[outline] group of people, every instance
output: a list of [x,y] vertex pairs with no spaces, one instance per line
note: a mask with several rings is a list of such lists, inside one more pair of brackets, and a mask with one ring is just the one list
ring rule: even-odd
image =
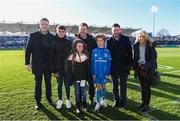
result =
[[[66,94],[66,108],[71,108],[70,93],[70,86],[74,85],[76,112],[80,113],[82,109],[86,111],[88,110],[86,99],[87,85],[88,88],[90,104],[97,112],[101,106],[107,107],[106,100],[106,86],[107,78],[111,77],[112,81],[114,101],[113,107],[116,108],[123,107],[121,108],[125,109],[127,105],[126,101],[127,85],[127,79],[132,67],[135,71],[135,72],[139,79],[142,89],[141,93],[142,99],[142,103],[138,106],[139,110],[145,112],[149,111],[149,104],[151,95],[150,86],[150,79],[153,72],[156,68],[156,62],[157,54],[155,48],[152,43],[149,36],[148,36],[147,32],[143,31],[137,34],[136,41],[133,48],[128,37],[121,34],[121,29],[119,24],[115,23],[112,27],[112,36],[107,41],[104,33],[99,33],[95,38],[88,33],[88,25],[85,23],[81,23],[79,27],[79,33],[76,34],[73,41],[68,40],[66,36],[66,30],[65,26],[59,25],[56,28],[56,35],[51,34],[48,30],[49,24],[49,20],[46,18],[42,18],[39,23],[40,30],[31,34],[26,48],[25,55],[25,64],[28,70],[34,74],[35,86],[35,108],[38,109],[42,106],[41,102],[42,84],[43,76],[45,83],[46,98],[50,105],[57,109],[61,108],[63,103],[62,94],[62,86],[64,82]],[[51,79],[53,72],[55,76],[56,74],[57,82],[58,101],[56,105],[52,99]],[[96,101],[94,101],[94,97],[96,97]],[[119,84],[120,86],[120,92],[119,89]]]

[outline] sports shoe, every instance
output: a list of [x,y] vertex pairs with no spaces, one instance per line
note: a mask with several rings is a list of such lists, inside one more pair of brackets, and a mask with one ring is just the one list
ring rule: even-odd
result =
[[80,113],[80,109],[77,108],[76,111],[78,115]]
[[101,105],[106,108],[107,106],[106,102],[104,101],[106,100],[102,100]]
[[56,108],[59,109],[61,108],[63,103],[62,100],[59,100],[57,104]]
[[95,108],[95,111],[98,111],[100,107],[100,105],[97,101]]
[[95,103],[93,99],[90,99],[90,106],[93,107],[95,106]]
[[66,100],[66,108],[71,108],[71,104],[70,100]]
[[37,109],[41,108],[42,104],[40,103],[35,103],[35,109],[39,110]]

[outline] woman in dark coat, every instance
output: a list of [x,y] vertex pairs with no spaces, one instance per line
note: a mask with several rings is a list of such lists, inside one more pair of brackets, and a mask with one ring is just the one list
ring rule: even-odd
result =
[[139,108],[141,112],[145,112],[149,111],[149,106],[151,95],[151,88],[150,90],[151,84],[151,79],[152,75],[155,71],[157,65],[156,62],[157,57],[157,53],[154,46],[153,45],[150,38],[147,33],[148,32],[142,31],[138,33],[136,37],[136,42],[134,45],[134,57],[133,66],[140,82],[141,88],[141,93],[142,103],[137,107]]

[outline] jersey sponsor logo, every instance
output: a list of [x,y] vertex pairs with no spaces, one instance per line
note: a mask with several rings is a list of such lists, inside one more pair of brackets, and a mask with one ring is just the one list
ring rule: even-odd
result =
[[107,60],[95,60],[95,62],[105,62],[106,64]]

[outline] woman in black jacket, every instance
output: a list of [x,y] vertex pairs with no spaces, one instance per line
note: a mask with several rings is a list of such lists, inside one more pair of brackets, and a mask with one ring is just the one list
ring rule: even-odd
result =
[[142,31],[138,33],[136,37],[136,42],[134,45],[134,57],[133,66],[140,82],[141,88],[142,88],[141,92],[142,102],[138,107],[139,108],[141,112],[145,112],[149,111],[149,105],[151,96],[151,92],[150,88],[151,84],[151,79],[152,75],[154,72],[156,68],[156,65],[157,53],[154,46],[153,45],[150,38],[147,33],[148,32]]

